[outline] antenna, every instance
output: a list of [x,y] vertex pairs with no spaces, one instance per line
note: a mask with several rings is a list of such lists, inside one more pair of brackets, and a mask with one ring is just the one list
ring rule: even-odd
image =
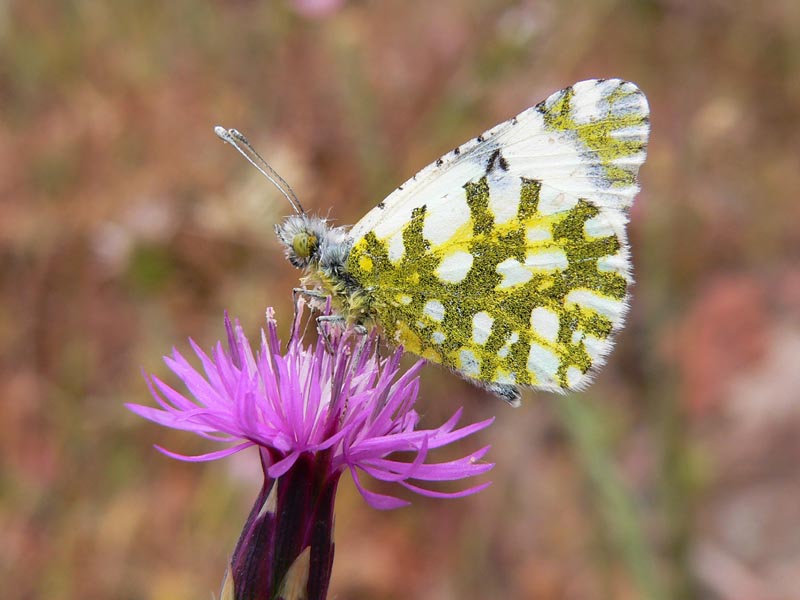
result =
[[296,213],[301,214],[306,214],[298,199],[288,184],[263,158],[251,145],[245,136],[235,129],[227,129],[218,125],[213,128],[216,135],[225,142],[230,144],[280,191],[292,206]]

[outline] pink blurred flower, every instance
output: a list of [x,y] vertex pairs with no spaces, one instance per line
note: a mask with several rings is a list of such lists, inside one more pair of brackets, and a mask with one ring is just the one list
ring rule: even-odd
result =
[[296,12],[307,17],[325,17],[332,14],[342,7],[344,0],[289,0],[292,6]]

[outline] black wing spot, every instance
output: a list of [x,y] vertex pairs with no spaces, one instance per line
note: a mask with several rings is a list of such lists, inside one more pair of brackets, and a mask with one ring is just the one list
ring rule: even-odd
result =
[[487,174],[499,167],[503,171],[508,171],[508,163],[501,153],[499,148],[493,152],[488,161],[486,169]]
[[457,147],[453,150],[453,154],[456,156],[460,155],[461,151],[460,152],[460,147]]
[[484,137],[481,135],[479,135],[476,139],[477,142],[480,143],[484,141]]
[[385,203],[386,202],[382,201],[377,205],[377,208],[381,209],[381,210],[385,208]]
[[436,160],[436,167],[440,167],[443,163],[444,162],[442,158],[440,158]]
[[490,383],[485,385],[485,388],[492,393],[508,403],[512,407],[516,408],[521,406],[521,394],[519,389],[517,386],[509,384]]

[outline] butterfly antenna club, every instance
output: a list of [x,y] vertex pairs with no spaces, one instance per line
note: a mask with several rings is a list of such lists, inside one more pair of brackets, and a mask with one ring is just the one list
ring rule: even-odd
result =
[[252,165],[274,185],[288,201],[297,214],[305,214],[305,213],[296,195],[288,184],[267,162],[252,146],[244,135],[237,130],[232,128],[228,129],[218,125],[214,127],[215,134],[225,142],[231,145]]

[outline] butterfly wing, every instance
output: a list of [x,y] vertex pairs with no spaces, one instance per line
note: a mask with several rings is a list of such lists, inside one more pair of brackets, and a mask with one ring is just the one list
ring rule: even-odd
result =
[[579,82],[451,151],[405,183],[355,225],[349,234],[353,243],[346,269],[367,292],[375,318],[406,349],[451,368],[490,388],[521,385],[550,390],[581,389],[611,349],[613,333],[621,326],[626,311],[630,264],[626,234],[627,212],[638,190],[636,177],[644,158],[649,129],[647,100],[634,84],[614,79]]

